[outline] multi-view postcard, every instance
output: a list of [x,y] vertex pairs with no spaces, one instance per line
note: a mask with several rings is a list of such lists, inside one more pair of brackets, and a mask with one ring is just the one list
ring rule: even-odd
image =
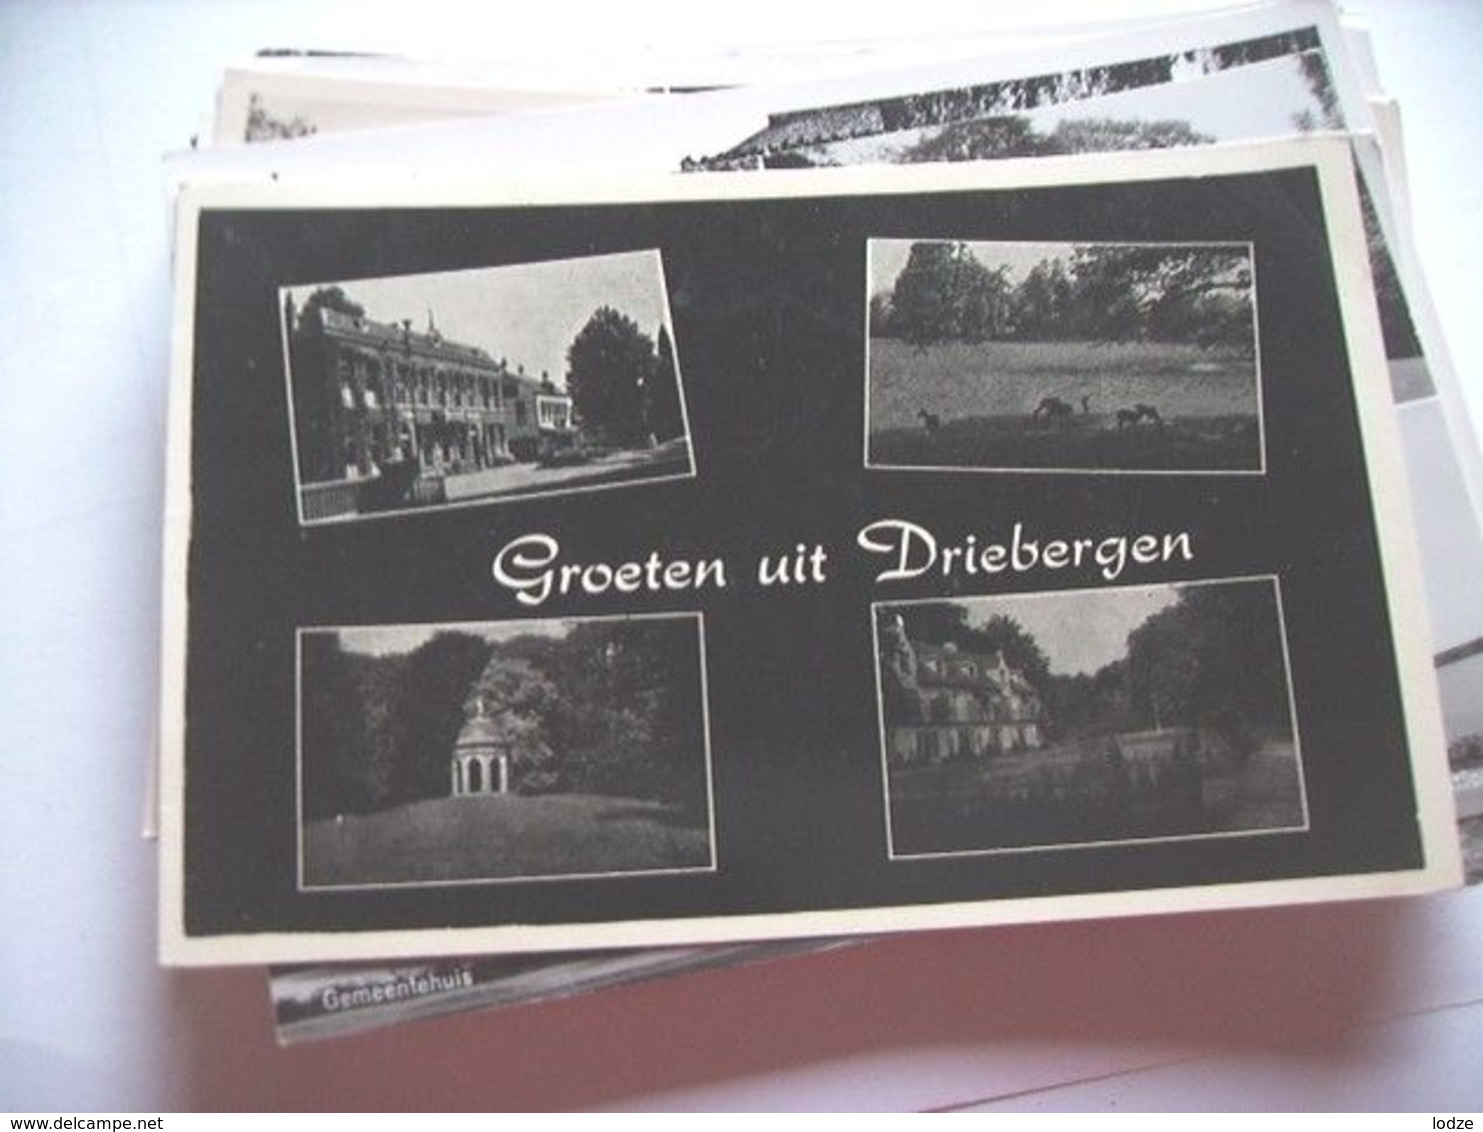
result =
[[[1374,61],[1334,35],[1329,9],[1299,1],[1252,9],[1237,23],[1217,13],[1165,32],[1141,25],[1137,37],[1118,36],[1116,24],[1098,30],[1096,62],[1060,47],[1017,45],[1014,61],[993,58],[994,45],[976,48],[975,74],[946,75],[951,63],[895,72],[873,89],[840,93],[837,84],[771,92],[761,101],[796,134],[818,126],[797,148],[748,153],[738,138],[773,134],[748,127],[683,152],[718,154],[715,162],[690,158],[693,169],[719,165],[733,146],[743,167],[876,162],[914,163],[1193,144],[1346,125],[1360,128],[1381,108],[1356,101],[1348,66]],[[1454,440],[1442,405],[1455,390],[1419,278],[1409,274],[1403,299],[1393,264],[1371,254],[1381,284],[1380,307],[1411,482],[1431,616],[1434,649],[1468,882],[1481,879],[1479,755],[1476,681],[1483,608],[1465,581],[1483,569],[1483,552],[1461,465],[1476,454],[1466,434]],[[469,91],[466,76],[450,74],[431,82],[426,63],[383,58],[352,60],[372,74],[326,74],[326,59],[258,60],[224,79],[216,129],[222,142],[262,142],[373,125],[398,124],[534,105],[552,94],[504,77],[495,91],[486,75]],[[997,83],[1013,123],[980,112],[988,105],[960,99],[937,124],[900,127],[901,116],[881,102],[878,112],[859,103]],[[1365,213],[1372,253],[1388,245],[1405,257],[1391,221],[1380,239],[1388,188],[1391,207],[1404,203],[1399,164],[1394,181],[1377,175],[1375,139],[1363,134],[1352,139],[1370,184],[1380,186],[1377,211]],[[709,121],[725,94],[689,96],[697,121]],[[1401,155],[1399,134],[1380,129],[1387,166]],[[354,993],[374,1012],[383,999],[358,986]],[[682,85],[716,87],[733,84],[709,75]],[[416,68],[418,85],[398,80],[407,67]],[[331,1008],[347,1018],[342,995]],[[325,976],[344,982],[343,966]],[[832,109],[854,101],[852,115]],[[1365,75],[1373,97],[1380,80]],[[897,41],[891,58],[905,62]]]
[[318,961],[798,938],[1433,891],[1460,879],[1450,785],[1396,425],[1350,147],[1336,138],[1023,164],[618,179],[601,187],[419,188],[198,187],[183,197],[171,472],[162,800],[162,948],[170,963]]

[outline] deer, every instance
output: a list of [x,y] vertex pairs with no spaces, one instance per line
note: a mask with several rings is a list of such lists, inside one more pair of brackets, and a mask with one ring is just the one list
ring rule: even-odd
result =
[[1037,419],[1043,417],[1056,424],[1061,424],[1074,415],[1074,409],[1071,404],[1055,396],[1047,396],[1042,398],[1031,414],[1032,419]]
[[1156,425],[1162,427],[1164,421],[1155,407],[1146,403],[1137,403],[1130,409],[1125,408],[1117,410],[1116,419],[1118,428],[1137,426],[1142,420],[1147,420]]

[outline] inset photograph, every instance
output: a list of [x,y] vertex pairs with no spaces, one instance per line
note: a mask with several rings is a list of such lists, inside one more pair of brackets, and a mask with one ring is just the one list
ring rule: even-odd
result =
[[1305,829],[1307,812],[1277,582],[1272,577],[1034,595],[881,603],[874,606],[881,730],[891,857],[900,858]]
[[304,629],[298,633],[300,848],[300,888],[350,888],[711,870],[715,863],[702,621],[697,613],[624,618]]
[[1483,883],[1483,638],[1464,642],[1435,656],[1438,684],[1456,808],[1466,883],[1472,885]]
[[310,524],[431,507],[561,493],[694,475],[694,466],[660,255],[646,251],[464,271],[286,287],[281,294],[300,522]]
[[1252,251],[1247,244],[1110,244],[870,240],[865,464],[872,467],[988,471],[1203,473],[1260,473],[1265,470]]

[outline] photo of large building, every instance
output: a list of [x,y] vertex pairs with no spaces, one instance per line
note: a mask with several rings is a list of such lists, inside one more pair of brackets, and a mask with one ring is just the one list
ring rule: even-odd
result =
[[655,251],[446,272],[329,282],[285,288],[280,295],[301,522],[312,523],[433,506],[579,490],[694,473],[661,264]]
[[882,603],[875,609],[881,744],[891,856],[940,855],[1307,828],[1306,800],[1276,578],[1263,577]]
[[295,383],[294,402],[306,519],[342,511],[345,498],[357,494],[355,483],[393,473],[405,484],[422,475],[474,471],[551,455],[576,443],[571,397],[558,391],[546,373],[537,379],[473,346],[445,339],[430,316],[426,330],[414,331],[409,321],[396,325],[321,306],[295,312],[290,296],[285,311]]
[[981,758],[1008,751],[1040,748],[1041,697],[1023,674],[1009,666],[1001,649],[991,656],[962,650],[953,642],[938,644],[911,640],[899,616],[884,626],[881,663],[889,670],[902,701],[893,712],[886,735],[888,761],[894,766],[933,764],[965,756]]

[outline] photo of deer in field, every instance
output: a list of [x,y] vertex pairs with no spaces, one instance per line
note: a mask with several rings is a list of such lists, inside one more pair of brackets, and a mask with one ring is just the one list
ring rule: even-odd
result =
[[990,471],[1256,473],[1265,471],[1252,254],[1246,244],[1080,244],[875,240],[870,241],[866,461],[869,466]]

